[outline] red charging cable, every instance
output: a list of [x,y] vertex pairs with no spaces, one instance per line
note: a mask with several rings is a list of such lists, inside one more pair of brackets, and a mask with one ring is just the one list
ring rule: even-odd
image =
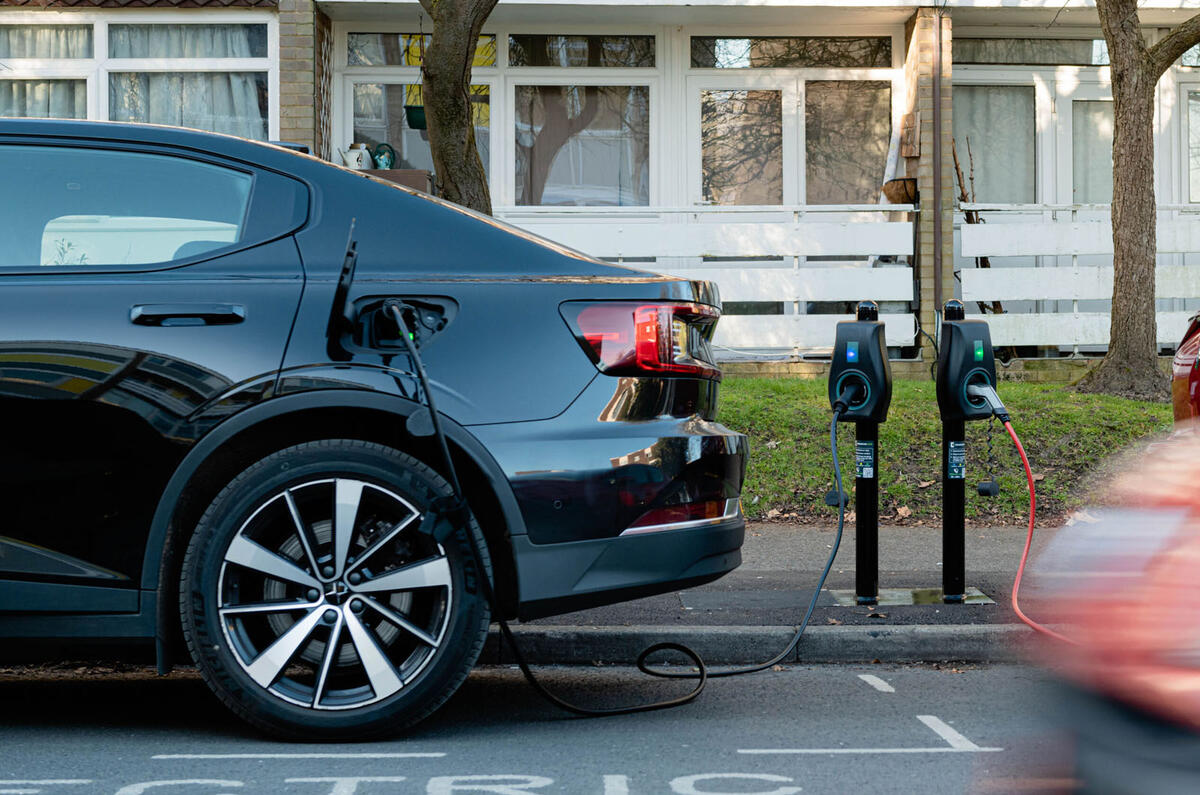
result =
[[1021,559],[1014,582],[1012,593],[1012,605],[1015,613],[1024,623],[1037,632],[1061,641],[1077,645],[1077,642],[1038,623],[1026,616],[1019,606],[1019,590],[1031,545],[1035,522],[1036,499],[1035,482],[1027,456],[1019,439],[1010,422],[1006,420],[1003,424],[1008,432],[1021,458],[1027,477],[1030,502],[1028,531]]

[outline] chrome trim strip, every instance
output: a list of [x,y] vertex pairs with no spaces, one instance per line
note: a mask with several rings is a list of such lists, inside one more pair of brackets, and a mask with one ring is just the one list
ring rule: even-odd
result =
[[618,537],[623,537],[681,529],[685,529],[716,524],[735,518],[740,514],[740,498],[732,498],[726,500],[725,512],[722,516],[709,519],[690,520],[679,522],[628,528],[620,533]]

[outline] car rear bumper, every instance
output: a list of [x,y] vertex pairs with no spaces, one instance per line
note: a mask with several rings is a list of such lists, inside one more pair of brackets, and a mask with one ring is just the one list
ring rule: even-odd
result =
[[745,522],[739,511],[734,518],[714,524],[609,538],[550,544],[533,544],[524,536],[514,537],[513,542],[517,562],[520,596],[519,617],[524,620],[560,614],[643,597],[702,584],[717,579],[740,565]]

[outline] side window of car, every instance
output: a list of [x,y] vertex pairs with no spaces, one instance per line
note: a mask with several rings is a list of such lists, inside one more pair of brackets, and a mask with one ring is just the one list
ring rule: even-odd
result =
[[188,158],[113,149],[32,145],[1,145],[0,150],[0,174],[4,174],[5,193],[16,200],[0,217],[0,267],[140,267],[184,259],[238,244],[243,239],[254,176],[249,173]]

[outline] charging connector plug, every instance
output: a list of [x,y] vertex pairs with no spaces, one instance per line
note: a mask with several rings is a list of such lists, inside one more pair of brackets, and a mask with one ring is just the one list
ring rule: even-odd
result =
[[849,382],[845,384],[833,404],[833,409],[836,415],[840,417],[849,407],[863,400],[868,393],[866,386],[862,381],[848,379]]
[[980,398],[986,402],[990,411],[1002,422],[1009,422],[1011,418],[994,387],[984,384],[969,384],[966,388],[967,395],[974,398]]

